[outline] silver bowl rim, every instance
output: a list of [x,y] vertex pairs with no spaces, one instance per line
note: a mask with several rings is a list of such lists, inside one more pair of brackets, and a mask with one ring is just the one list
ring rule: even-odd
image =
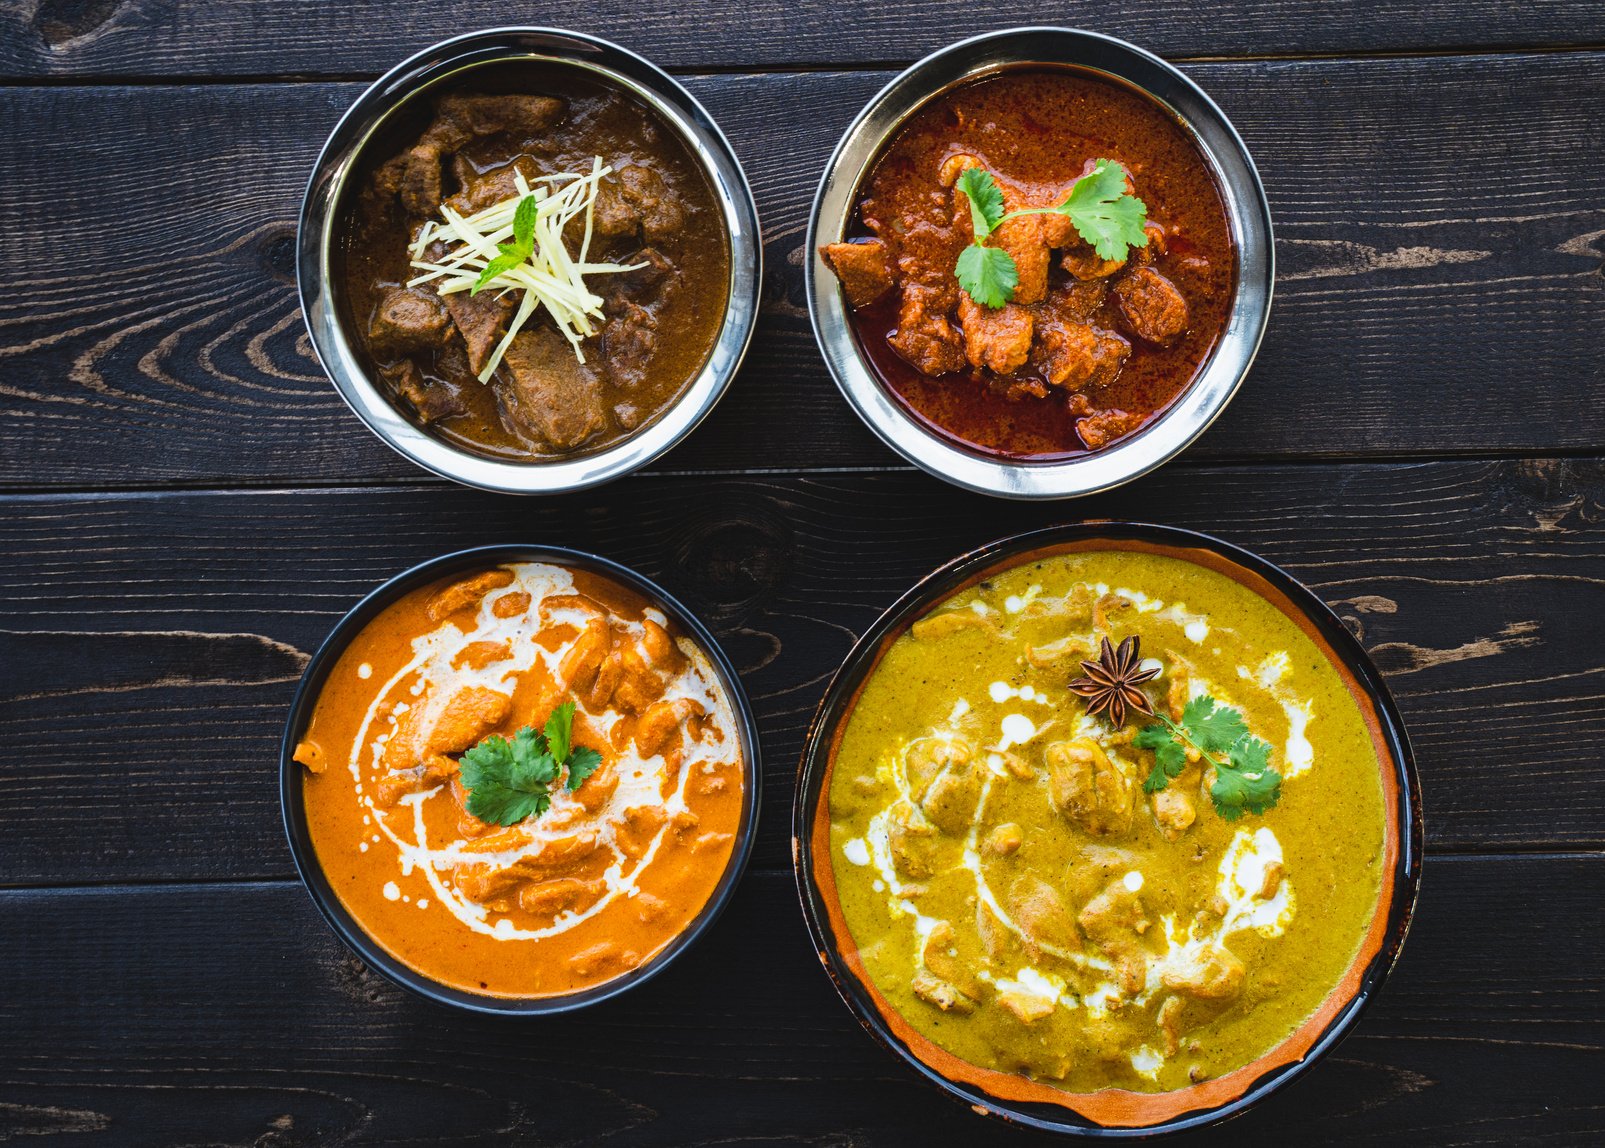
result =
[[[762,278],[762,240],[756,204],[742,165],[716,122],[684,86],[645,58],[599,37],[558,28],[521,26],[477,30],[430,46],[402,61],[365,90],[338,121],[313,166],[301,206],[297,240],[297,281],[300,300],[314,352],[342,399],[370,430],[401,455],[436,475],[478,488],[505,493],[542,494],[576,491],[607,482],[650,463],[684,439],[721,399],[744,358],[756,327]],[[345,334],[329,266],[344,192],[369,140],[404,104],[474,68],[518,59],[575,66],[607,79],[648,104],[674,128],[709,177],[729,232],[731,273],[725,319],[708,361],[667,410],[622,442],[593,454],[548,462],[512,462],[478,455],[435,438],[398,411],[363,368]]]
[[[1160,57],[1116,37],[1081,29],[1037,26],[1003,29],[962,40],[924,57],[889,82],[862,110],[841,137],[824,170],[810,213],[804,264],[808,310],[817,343],[839,390],[870,429],[898,454],[929,473],[970,491],[1018,499],[1051,499],[1090,495],[1131,481],[1175,457],[1207,429],[1236,392],[1257,354],[1268,320],[1274,285],[1274,239],[1268,201],[1253,159],[1229,119],[1197,84]],[[1103,450],[1056,462],[1010,461],[960,447],[920,425],[887,392],[860,355],[840,288],[819,254],[820,242],[838,239],[851,216],[858,186],[886,144],[919,107],[957,86],[1000,71],[1031,66],[1068,67],[1094,72],[1137,90],[1172,112],[1209,161],[1225,202],[1238,261],[1235,293],[1226,328],[1202,370],[1161,416],[1135,434]]]

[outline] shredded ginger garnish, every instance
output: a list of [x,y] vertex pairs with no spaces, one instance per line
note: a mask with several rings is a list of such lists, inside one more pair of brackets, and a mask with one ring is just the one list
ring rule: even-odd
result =
[[[596,156],[590,174],[558,173],[527,181],[520,171],[513,174],[518,194],[465,218],[444,202],[439,208],[443,222],[426,220],[410,248],[411,267],[424,273],[408,281],[408,287],[434,282],[441,296],[471,290],[488,264],[499,255],[498,245],[513,239],[515,214],[520,201],[533,194],[537,202],[533,252],[527,260],[491,278],[481,289],[501,293],[522,291],[522,299],[507,330],[477,378],[483,383],[490,379],[514,337],[542,305],[584,364],[583,340],[598,333],[604,299],[589,290],[584,276],[632,271],[647,265],[587,262],[593,227],[594,206],[600,180],[613,172]],[[562,237],[566,227],[583,213],[584,230],[577,257],[571,257]],[[424,251],[438,239],[457,244],[438,263],[425,260]]]

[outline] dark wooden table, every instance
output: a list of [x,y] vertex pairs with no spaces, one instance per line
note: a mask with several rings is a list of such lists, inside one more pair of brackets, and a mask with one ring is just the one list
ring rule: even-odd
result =
[[[173,1145],[354,1143],[899,1145],[1024,1143],[1034,1138],[973,1116],[920,1083],[857,1028],[817,965],[796,904],[787,841],[793,775],[804,722],[853,638],[916,577],[964,549],[1007,532],[1089,516],[1132,517],[1210,530],[1283,564],[1341,612],[1390,676],[1420,757],[1430,851],[1416,924],[1395,977],[1355,1034],[1303,1082],[1200,1143],[1599,1144],[1605,1137],[1605,390],[1605,15],[1597,0],[1340,5],[1326,0],[1189,3],[894,0],[866,11],[810,0],[599,0],[587,7],[408,0],[13,0],[0,7],[0,1142]],[[347,955],[294,878],[276,803],[276,742],[295,680],[336,617],[379,580],[447,549],[519,539],[597,550],[662,580],[713,624],[743,673],[762,721],[768,769],[760,845],[734,906],[702,949],[641,991],[572,1019],[521,1025],[452,1016],[401,994]],[[1021,506],[967,496],[903,466],[856,421],[827,378],[806,324],[800,271],[806,208],[829,147],[893,69],[980,27],[1047,21],[1096,27],[1177,58],[1232,116],[1259,162],[1277,222],[1280,283],[1261,359],[1226,416],[1182,459],[1127,489],[1080,503]],[[366,81],[423,44],[474,27],[546,20],[609,36],[675,70],[725,126],[752,179],[765,225],[765,315],[746,369],[709,423],[651,472],[582,497],[502,499],[434,481],[385,449],[343,407],[310,354],[292,284],[293,219],[317,146]]]

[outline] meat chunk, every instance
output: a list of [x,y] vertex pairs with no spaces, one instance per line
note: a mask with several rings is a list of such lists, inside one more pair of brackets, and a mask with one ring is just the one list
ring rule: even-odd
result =
[[1117,981],[1125,995],[1133,996],[1140,992],[1146,982],[1147,954],[1139,939],[1151,926],[1138,895],[1127,887],[1122,878],[1115,878],[1100,893],[1086,904],[1076,920],[1089,939],[1114,962]]
[[506,569],[498,568],[480,573],[454,583],[436,592],[425,609],[431,621],[441,621],[460,610],[477,606],[490,591],[510,585],[514,580],[514,573]]
[[553,328],[543,327],[534,331],[524,330],[513,338],[500,368],[507,385],[503,392],[509,414],[520,427],[551,447],[564,450],[576,447],[604,428],[605,416],[601,386],[591,365],[579,363],[567,341]]
[[511,707],[511,699],[508,695],[480,686],[469,686],[452,695],[441,709],[427,738],[425,754],[442,754],[461,753],[480,741],[505,719]]
[[1245,967],[1239,958],[1219,944],[1210,944],[1195,958],[1180,968],[1167,969],[1161,977],[1163,985],[1171,991],[1184,993],[1203,1000],[1232,1000],[1241,993],[1245,976]]
[[920,641],[935,641],[965,630],[977,629],[989,634],[997,634],[997,626],[991,619],[966,609],[944,611],[927,616],[914,623],[911,628],[912,637]]
[[892,288],[894,281],[885,243],[878,238],[863,241],[827,244],[821,247],[821,254],[838,278],[850,305],[856,308],[874,303]]
[[[539,174],[533,159],[520,155],[511,162],[483,173],[476,172],[465,162],[460,165],[464,169],[458,174],[459,191],[445,202],[460,214],[471,215],[519,195],[515,176],[522,174],[527,182],[532,180]],[[454,168],[459,166],[454,159]]]
[[1076,427],[1078,435],[1089,450],[1097,450],[1140,428],[1149,416],[1143,412],[1129,412],[1114,408],[1099,411],[1077,420]]
[[[431,132],[459,136],[480,137],[509,132],[528,138],[543,132],[556,123],[566,109],[563,101],[550,97],[522,94],[488,94],[454,93],[442,97],[437,106],[437,120]],[[460,146],[467,139],[460,139],[453,147]]]
[[327,765],[326,756],[321,746],[316,742],[309,740],[304,740],[297,743],[293,755],[293,760],[303,765],[311,772],[315,774],[320,774],[324,772]]
[[[1183,791],[1178,779],[1165,789],[1153,795],[1152,804],[1155,821],[1166,840],[1177,840],[1196,821],[1196,810],[1190,797]],[[1189,771],[1194,773],[1196,783],[1196,771]]]
[[1007,252],[1013,259],[1019,276],[1012,302],[1022,305],[1031,305],[1041,302],[1047,295],[1048,268],[1051,254],[1043,232],[1043,215],[1027,215],[1008,220],[1000,225],[993,234],[993,245]]
[[981,994],[981,983],[974,970],[959,950],[959,937],[953,925],[946,921],[939,921],[928,934],[921,956],[922,963],[931,973],[947,982],[972,999],[978,999]]
[[917,998],[944,1012],[966,1014],[974,1010],[974,1001],[964,995],[955,987],[922,970],[913,977],[910,987]]
[[998,1005],[1008,1011],[1026,1025],[1051,1015],[1057,1003],[1052,999],[1037,993],[1022,991],[1018,989],[1005,989],[998,993],[996,999]]
[[888,336],[888,344],[919,372],[934,377],[960,370],[966,365],[962,337],[937,304],[941,294],[938,290],[913,283],[904,285],[897,329]]
[[617,260],[621,265],[630,266],[635,265],[635,269],[614,274],[608,281],[611,291],[615,296],[615,310],[617,302],[624,300],[649,302],[668,296],[674,285],[675,269],[668,259],[656,248],[648,246],[629,256]]
[[1050,321],[1040,324],[1032,358],[1041,370],[1043,378],[1052,385],[1074,392],[1108,384],[1117,376],[1130,352],[1130,345],[1119,335],[1083,323]]
[[1133,334],[1150,342],[1162,345],[1172,342],[1188,329],[1188,309],[1185,298],[1174,284],[1154,268],[1145,266],[1134,269],[1117,281],[1112,290],[1122,318]]
[[607,323],[603,332],[603,358],[610,376],[619,385],[630,388],[639,386],[646,378],[651,359],[657,345],[657,321],[653,313],[641,305],[627,301]]
[[1068,246],[1060,260],[1060,266],[1076,280],[1087,281],[1105,279],[1115,274],[1125,267],[1127,262],[1125,258],[1111,260],[1102,258],[1090,244],[1078,239]]
[[404,359],[398,364],[381,368],[381,374],[395,392],[413,408],[420,422],[427,425],[461,413],[465,408],[458,394],[446,385],[427,380],[412,359]]
[[929,821],[945,832],[955,836],[961,836],[967,833],[974,817],[983,782],[980,768],[972,761],[955,762],[942,770],[928,785],[919,799],[921,809]]
[[973,366],[987,368],[1002,376],[1011,374],[1026,362],[1031,348],[1033,321],[1031,311],[1012,303],[997,309],[987,308],[973,301],[967,292],[961,294],[959,305],[959,321],[963,330],[965,355]]
[[476,376],[483,371],[491,355],[503,337],[514,309],[512,300],[487,290],[474,296],[465,290],[443,296],[445,306],[462,339],[467,353],[469,369]]
[[593,210],[594,226],[598,234],[609,238],[638,233],[653,242],[662,242],[679,232],[684,224],[684,211],[659,173],[652,168],[630,164],[620,168],[600,184]]
[[921,820],[916,820],[910,808],[900,802],[892,811],[888,833],[888,842],[895,870],[905,878],[918,881],[932,877],[934,870],[934,829]]
[[1131,783],[1098,744],[1086,738],[1050,743],[1044,755],[1049,772],[1051,802],[1064,817],[1094,836],[1127,831],[1132,821],[1134,800]]
[[1075,922],[1059,892],[1041,879],[1030,875],[1022,875],[1011,884],[1006,897],[1006,908],[1028,943],[1040,949],[1063,952],[1080,950],[1081,946]]
[[399,167],[394,182],[402,205],[410,215],[421,218],[434,215],[443,199],[442,149],[438,144],[423,142],[410,149],[404,155],[391,162]]
[[369,345],[375,353],[381,355],[427,350],[440,345],[449,335],[449,316],[438,294],[430,289],[397,287],[386,291],[376,306],[369,325]]

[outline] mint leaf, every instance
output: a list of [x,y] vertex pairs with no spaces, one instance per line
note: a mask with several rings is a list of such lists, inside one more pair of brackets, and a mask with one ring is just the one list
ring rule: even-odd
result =
[[1146,247],[1148,240],[1145,230],[1146,204],[1126,191],[1126,171],[1112,160],[1099,159],[1091,172],[1077,180],[1066,200],[1055,210],[1068,216],[1081,237],[1093,246],[1100,258],[1108,260],[1125,259],[1129,247]]
[[503,273],[519,265],[527,257],[526,253],[499,254],[484,268],[470,291],[471,296],[475,295],[493,279]]
[[555,708],[545,724],[544,733],[551,756],[560,764],[568,760],[571,746],[573,717],[576,709],[574,702],[565,702]]
[[601,766],[603,758],[597,750],[585,747],[575,749],[567,764],[568,768],[567,788],[571,791],[575,790]]
[[1201,750],[1213,753],[1226,751],[1249,731],[1241,713],[1235,709],[1221,704],[1207,694],[1190,699],[1184,708],[1181,722],[1190,737]]
[[1001,308],[1011,300],[1018,283],[1018,270],[1012,257],[1005,251],[973,244],[960,254],[955,270],[959,283],[975,302],[990,308]]
[[1276,805],[1280,798],[1281,775],[1269,766],[1270,745],[1261,739],[1246,734],[1228,749],[1228,762],[1216,764],[1217,779],[1211,787],[1210,794],[1218,813],[1227,821],[1235,821],[1245,812],[1263,814]]
[[534,228],[538,212],[538,206],[534,196],[530,195],[521,199],[515,211],[514,224],[514,240],[526,258],[533,250]]
[[1002,193],[994,177],[982,168],[970,168],[963,171],[954,186],[967,197],[970,207],[974,235],[977,240],[984,239],[997,226],[1004,216],[1004,201]]

